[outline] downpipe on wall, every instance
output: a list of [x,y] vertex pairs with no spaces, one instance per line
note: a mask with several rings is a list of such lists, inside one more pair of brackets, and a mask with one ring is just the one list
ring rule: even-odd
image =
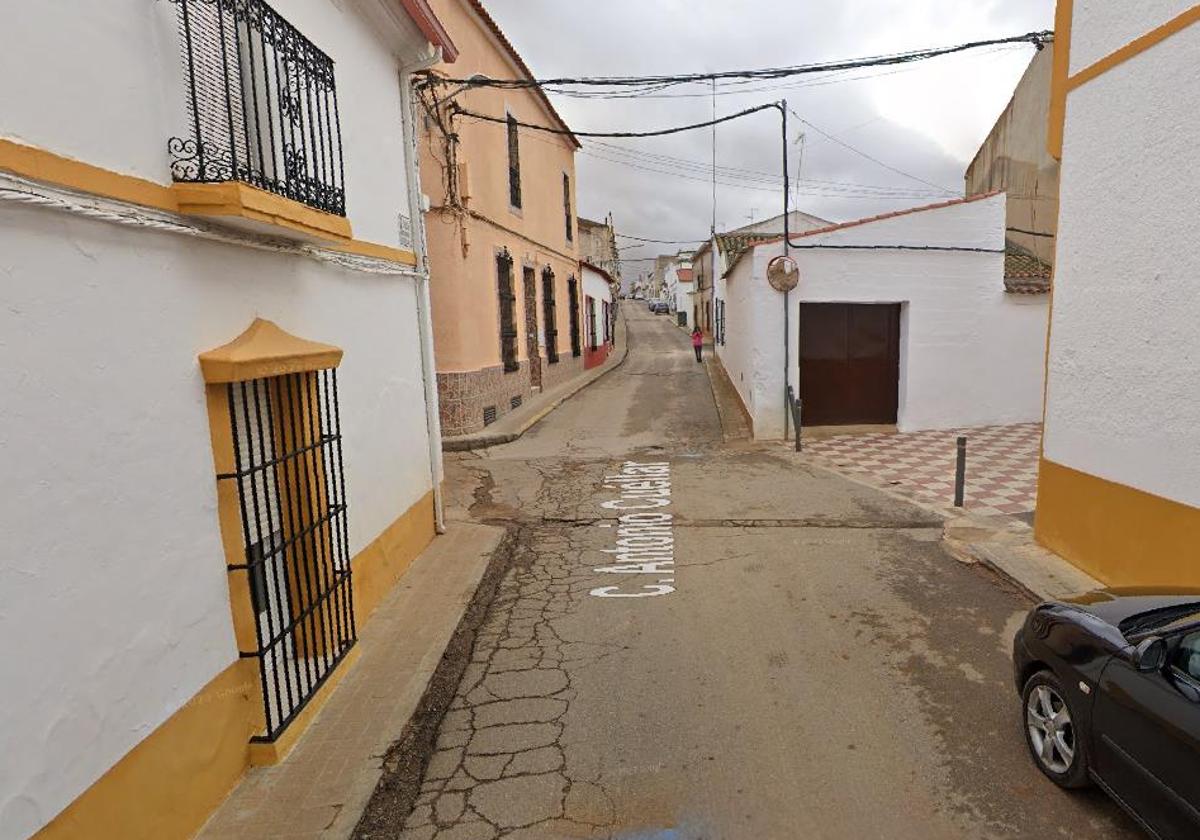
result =
[[420,184],[418,142],[416,127],[417,114],[412,75],[417,72],[429,69],[441,61],[441,48],[437,47],[427,56],[401,68],[400,81],[402,104],[406,117],[402,122],[406,167],[410,176],[407,180],[409,213],[413,248],[417,258],[416,291],[420,352],[426,411],[427,435],[434,507],[435,528],[437,535],[446,533],[442,485],[443,475],[443,460],[439,402],[436,379],[436,365],[434,356],[430,278],[424,220],[425,202]]

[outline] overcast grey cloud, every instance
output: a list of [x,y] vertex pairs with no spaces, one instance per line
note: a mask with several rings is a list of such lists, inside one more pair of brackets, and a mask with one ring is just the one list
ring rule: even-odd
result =
[[[699,72],[802,64],[946,45],[1053,28],[1053,0],[763,0],[733,3],[704,0],[608,0],[601,3],[555,0],[488,0],[487,7],[537,76],[628,75]],[[802,151],[799,208],[836,222],[961,195],[963,172],[1004,105],[1033,54],[1033,46],[983,49],[905,66],[866,69],[747,86],[755,89],[717,96],[717,115],[782,98],[811,125],[917,179],[907,178],[858,155],[796,120],[791,125],[793,168]],[[612,211],[619,232],[660,239],[697,239],[706,236],[712,219],[711,133],[707,129],[659,138],[585,141],[577,160],[579,213],[596,219]],[[768,178],[780,170],[780,139],[777,115],[765,112],[717,128],[717,166],[746,172],[724,173],[716,192],[717,229],[728,229],[781,212],[781,192]],[[643,130],[710,119],[713,105],[707,84],[672,88],[670,98],[599,100],[553,96],[555,105],[571,127],[580,130]],[[629,258],[673,251],[674,246],[649,245],[624,252]],[[626,271],[644,269],[647,263],[628,263]]]

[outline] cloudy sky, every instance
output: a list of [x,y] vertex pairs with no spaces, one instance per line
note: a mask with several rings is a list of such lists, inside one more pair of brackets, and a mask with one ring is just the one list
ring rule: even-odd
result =
[[[1053,27],[1053,0],[607,0],[487,0],[487,7],[537,76],[669,74],[783,66],[883,54],[1019,34]],[[716,104],[718,116],[781,98],[811,126],[791,121],[793,176],[800,158],[799,208],[835,222],[961,195],[963,172],[1004,106],[1034,51],[1030,45],[979,50],[910,65],[859,70],[749,85],[753,90],[719,91]],[[612,211],[618,232],[656,239],[695,239],[707,236],[713,213],[711,178],[712,135],[706,129],[660,138],[588,141],[577,158],[579,214],[597,219]],[[778,116],[764,113],[717,127],[717,229],[729,229],[782,212],[782,198],[776,181],[781,163]],[[711,119],[713,104],[709,84],[671,88],[670,97],[605,100],[552,97],[568,124],[578,130],[645,130]],[[645,245],[623,251],[631,260],[687,246]],[[888,169],[828,138],[825,133],[888,165]],[[644,270],[648,264],[630,261],[625,272]]]

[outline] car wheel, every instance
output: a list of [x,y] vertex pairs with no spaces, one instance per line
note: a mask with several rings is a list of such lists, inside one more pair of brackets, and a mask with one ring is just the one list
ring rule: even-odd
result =
[[1044,774],[1062,788],[1079,788],[1089,784],[1086,739],[1076,726],[1077,717],[1058,678],[1051,671],[1040,671],[1027,681],[1022,696],[1025,739],[1033,760]]

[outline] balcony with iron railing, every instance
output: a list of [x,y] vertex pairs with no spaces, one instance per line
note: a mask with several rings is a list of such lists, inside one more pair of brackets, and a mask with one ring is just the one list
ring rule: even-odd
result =
[[224,218],[237,224],[301,234],[305,238],[337,240],[351,236],[345,207],[344,166],[334,61],[263,0],[171,0],[177,7],[190,135],[170,138],[168,148],[181,211]]

